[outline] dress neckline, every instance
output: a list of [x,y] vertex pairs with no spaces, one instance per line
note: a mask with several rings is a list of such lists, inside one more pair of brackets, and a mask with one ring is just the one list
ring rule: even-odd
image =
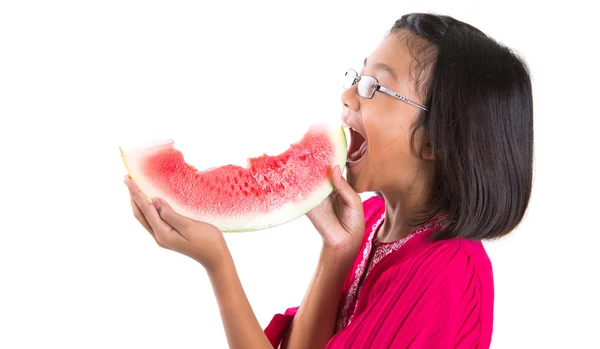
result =
[[439,227],[441,224],[445,223],[449,216],[449,214],[439,214],[435,216],[426,222],[421,225],[415,230],[406,236],[402,238],[391,241],[379,241],[377,236],[378,232],[385,220],[385,211],[384,211],[377,225],[375,233],[371,241],[373,246],[402,245],[416,235],[418,235],[424,232],[428,232],[431,228],[435,227]]

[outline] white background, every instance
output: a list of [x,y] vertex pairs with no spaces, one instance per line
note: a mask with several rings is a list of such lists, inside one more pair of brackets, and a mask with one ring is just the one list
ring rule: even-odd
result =
[[[300,138],[310,123],[339,120],[341,77],[348,67],[358,68],[401,14],[416,11],[435,11],[472,24],[524,56],[533,74],[535,106],[535,182],[530,208],[524,221],[509,237],[486,245],[494,266],[496,289],[493,348],[600,348],[599,331],[598,240],[599,229],[598,138],[598,26],[590,4],[574,1],[533,5],[526,1],[477,2],[461,1],[263,2],[135,1],[1,1],[0,5],[0,286],[0,348],[226,348],[226,341],[212,290],[201,266],[184,256],[159,248],[132,216],[118,145],[167,137],[174,139],[188,161],[201,168],[245,161],[245,157],[277,153]],[[317,260],[321,240],[305,217],[283,226],[260,232],[227,236],[242,282],[263,328],[274,314],[300,303]]]

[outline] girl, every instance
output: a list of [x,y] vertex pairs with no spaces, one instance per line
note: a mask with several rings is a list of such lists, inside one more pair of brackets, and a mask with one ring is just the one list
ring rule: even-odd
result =
[[[488,348],[491,340],[493,312],[493,281],[491,264],[480,240],[505,236],[519,224],[527,208],[532,184],[533,140],[533,115],[531,83],[527,66],[511,50],[488,37],[476,28],[447,16],[417,13],[400,17],[377,47],[365,60],[360,74],[353,70],[346,72],[346,89],[342,95],[343,121],[350,129],[351,137],[346,182],[337,166],[332,173],[334,192],[307,215],[323,239],[323,246],[316,272],[301,305],[276,316],[263,332],[244,293],[222,234],[216,227],[177,215],[165,201],[156,198],[151,204],[129,178],[124,179],[130,190],[134,215],[161,246],[185,254],[202,264],[209,275],[219,306],[229,345],[237,348]],[[362,203],[357,193],[369,191],[378,193]]]

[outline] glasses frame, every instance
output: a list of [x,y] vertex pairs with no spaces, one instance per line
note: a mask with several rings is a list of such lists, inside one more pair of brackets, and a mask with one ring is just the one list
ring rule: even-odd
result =
[[366,75],[360,76],[358,74],[354,69],[348,69],[345,74],[346,77],[352,77],[353,74],[354,79],[351,84],[348,88],[360,82],[362,78],[368,78],[374,80],[375,84],[375,88],[371,91],[373,91],[370,96],[365,96],[360,93],[360,89],[357,89],[358,95],[362,97],[367,99],[371,99],[374,95],[376,91],[380,91],[395,98],[415,107],[419,108],[425,111],[428,111],[428,108],[424,105],[409,98],[405,96],[380,85],[377,79],[371,76]]

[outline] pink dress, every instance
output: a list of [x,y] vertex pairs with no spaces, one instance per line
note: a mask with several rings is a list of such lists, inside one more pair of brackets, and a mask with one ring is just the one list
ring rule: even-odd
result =
[[[441,226],[447,216],[437,216],[403,239],[392,242],[378,243],[375,238],[379,227],[384,219],[385,203],[381,197],[375,196],[363,202],[366,228],[360,251],[342,287],[335,335],[328,342],[326,349],[359,348],[379,349],[384,348],[489,348],[492,332],[494,287],[491,263],[481,242],[458,239],[430,242],[426,238]],[[299,308],[295,307],[275,316],[264,331],[275,348],[279,347],[284,334]]]

